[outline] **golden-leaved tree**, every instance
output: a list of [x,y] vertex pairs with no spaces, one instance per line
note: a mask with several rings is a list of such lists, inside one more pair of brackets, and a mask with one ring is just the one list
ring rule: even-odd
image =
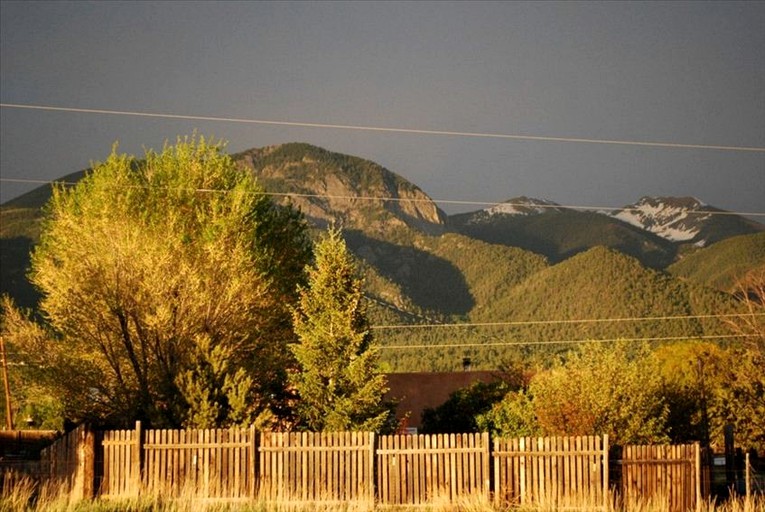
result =
[[731,363],[724,374],[726,385],[718,391],[716,412],[725,422],[734,425],[736,443],[746,448],[754,448],[765,452],[765,266],[761,266],[750,271],[736,283],[735,293],[742,303],[742,314],[731,317],[728,323],[738,338],[731,350]]
[[286,403],[286,377],[290,359],[287,345],[293,338],[289,312],[311,253],[303,218],[293,210],[273,205],[251,175],[238,169],[221,144],[193,136],[166,146],[161,153],[149,151],[142,160],[114,151],[105,162],[97,164],[73,189],[57,185],[47,209],[41,239],[32,256],[31,280],[42,293],[39,323],[6,306],[5,335],[29,370],[29,376],[59,397],[69,418],[123,424],[139,419],[155,426],[209,427],[242,424],[277,417]]

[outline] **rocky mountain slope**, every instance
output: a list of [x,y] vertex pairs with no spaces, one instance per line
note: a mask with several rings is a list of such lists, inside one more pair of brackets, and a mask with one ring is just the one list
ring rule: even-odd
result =
[[704,247],[725,238],[762,231],[765,227],[738,215],[729,215],[722,210],[710,206],[695,198],[689,197],[643,197],[637,202],[609,215],[673,242],[690,243],[700,247]]
[[292,143],[249,150],[233,156],[246,169],[254,173],[269,192],[290,194],[289,198],[276,199],[281,202],[289,202],[300,209],[309,220],[320,226],[334,221],[348,228],[362,227],[369,231],[384,231],[396,226],[408,226],[429,233],[442,233],[446,216],[426,194],[414,184],[373,162],[356,157],[331,152],[308,144]]

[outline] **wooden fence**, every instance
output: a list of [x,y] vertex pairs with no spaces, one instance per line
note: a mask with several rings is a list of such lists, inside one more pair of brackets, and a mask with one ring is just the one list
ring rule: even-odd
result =
[[117,497],[137,495],[139,491],[174,496],[189,496],[196,495],[214,499],[246,499],[254,496],[255,476],[254,429],[226,429],[148,430],[141,432],[140,422],[134,430],[104,431],[101,443],[102,451],[102,477],[98,494],[107,497]]
[[[571,506],[606,507],[614,489],[626,500],[647,500],[666,496],[668,511],[691,509],[707,497],[701,483],[701,470],[698,444],[673,447],[624,446],[622,460],[609,462],[608,436],[495,439],[492,448],[488,434],[381,436],[366,432],[320,433],[259,433],[252,429],[182,430],[142,430],[139,422],[135,429],[94,432],[83,426],[62,438],[45,451],[41,462],[46,478],[67,484],[73,498],[98,496],[116,498],[155,493],[219,500],[259,500],[297,503],[354,502],[405,505],[458,501],[462,497],[489,501],[492,495],[498,506],[539,505],[556,509]],[[617,480],[609,481],[609,473],[621,475]],[[609,472],[610,466],[622,470]]]
[[95,432],[84,423],[40,452],[39,476],[77,498],[94,495],[95,471]]
[[584,504],[597,507],[605,507],[609,499],[609,457],[608,436],[578,436],[574,437],[550,437],[538,438],[494,439],[495,502],[506,505],[527,505],[534,504],[555,508]]
[[381,436],[377,451],[377,500],[384,504],[421,504],[440,499],[453,502],[461,497],[471,496],[488,499],[490,488],[490,447],[488,433],[478,434],[444,434],[409,436],[405,435]]
[[374,470],[375,434],[367,432],[316,433],[269,433],[260,434],[259,453],[259,498],[268,501],[291,502],[331,502],[335,501],[374,502]]
[[3,489],[13,487],[18,482],[26,478],[40,479],[40,467],[39,454],[43,448],[50,445],[58,436],[58,432],[50,430],[14,430],[10,431],[0,430],[0,493]]
[[623,447],[621,463],[622,464],[620,493],[626,502],[641,500],[656,502],[663,502],[667,510],[690,510],[703,500],[701,452],[699,444],[668,446],[640,445]]

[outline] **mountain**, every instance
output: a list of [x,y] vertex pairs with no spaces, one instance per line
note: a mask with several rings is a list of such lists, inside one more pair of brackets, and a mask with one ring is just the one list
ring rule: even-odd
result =
[[449,216],[448,221],[449,228],[459,233],[491,243],[518,247],[544,255],[555,264],[595,246],[603,246],[613,248],[636,258],[648,267],[663,268],[674,260],[677,248],[670,242],[649,232],[612,217],[589,211],[582,211],[566,208],[549,201],[524,197],[519,197],[482,210]]
[[431,233],[442,233],[446,216],[422,190],[407,180],[373,162],[356,157],[332,152],[312,145],[300,143],[291,143],[249,150],[232,156],[245,168],[254,173],[260,182],[269,192],[294,194],[288,199],[284,198],[281,202],[289,202],[300,209],[312,223],[323,226],[332,221],[338,222],[345,228],[361,227],[367,231],[379,232],[405,226]]
[[724,211],[705,204],[696,198],[690,197],[643,197],[637,202],[612,213],[610,215],[639,228],[648,231],[673,242],[688,243],[703,247],[732,236],[755,233],[764,230],[764,226],[737,215],[728,214]]

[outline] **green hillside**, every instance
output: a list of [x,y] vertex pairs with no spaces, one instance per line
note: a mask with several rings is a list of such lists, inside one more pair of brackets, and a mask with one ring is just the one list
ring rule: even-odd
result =
[[[713,311],[720,313],[735,309],[735,301],[727,295],[676,279],[665,273],[645,268],[635,259],[610,249],[596,247],[532,276],[496,303],[497,311],[490,317],[496,317],[499,311],[505,311],[509,319],[516,321],[535,321],[637,318],[664,316],[687,316],[703,314]],[[720,331],[718,323],[697,319],[686,319],[679,321],[649,321],[589,322],[565,324],[545,324],[532,328],[546,339],[571,339],[613,337],[649,337],[696,336]],[[523,332],[530,333],[528,326]]]
[[[52,185],[43,185],[6,202],[1,206],[11,208],[29,208],[38,209],[45,205],[52,196]],[[58,179],[57,182],[69,184],[78,182],[85,174],[88,170],[81,170],[64,176]]]
[[27,308],[34,307],[40,296],[26,278],[30,260],[29,256],[32,247],[39,240],[41,208],[30,208],[3,206],[0,209],[0,295],[10,295],[20,305]]
[[635,259],[610,249],[596,247],[556,265],[531,274],[526,280],[502,294],[484,308],[475,308],[468,319],[471,323],[488,324],[469,328],[449,327],[435,327],[420,331],[409,331],[409,344],[419,346],[451,344],[455,347],[445,347],[389,350],[385,352],[394,367],[408,367],[426,359],[429,369],[438,370],[457,369],[463,357],[470,357],[476,367],[489,369],[520,355],[539,359],[541,364],[549,363],[551,355],[568,349],[573,341],[651,338],[657,343],[728,333],[727,328],[717,319],[692,318],[653,320],[633,320],[657,317],[685,317],[734,311],[738,303],[729,295],[677,279],[665,273],[645,268]]
[[473,222],[469,221],[474,214],[463,214],[449,217],[449,224],[451,228],[468,236],[492,243],[520,247],[546,256],[552,262],[557,263],[595,246],[609,247],[637,258],[645,265],[654,268],[662,268],[671,263],[675,256],[676,248],[672,243],[657,236],[618,220],[595,212],[583,212],[567,209],[528,215],[496,215]]
[[727,292],[731,291],[737,279],[744,275],[749,270],[756,267],[765,266],[765,232],[755,234],[739,236],[720,241],[706,248],[698,250],[685,256],[677,262],[668,267],[667,271],[675,276],[686,279],[698,284],[707,286]]

